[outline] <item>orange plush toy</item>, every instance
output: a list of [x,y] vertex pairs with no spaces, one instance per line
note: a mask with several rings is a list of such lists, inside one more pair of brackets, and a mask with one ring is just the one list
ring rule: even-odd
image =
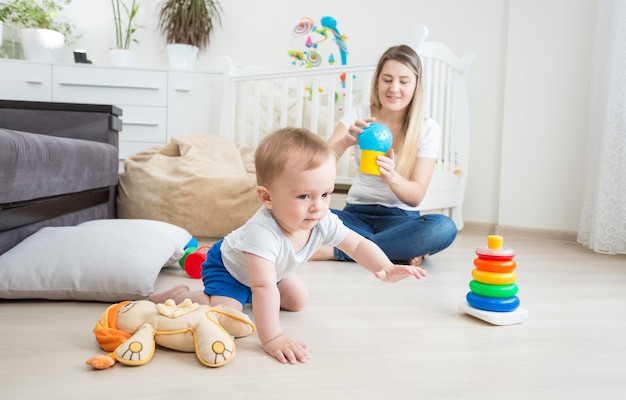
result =
[[159,305],[146,300],[121,302],[108,307],[96,324],[94,331],[97,341],[105,351],[112,352],[107,356],[95,356],[85,362],[98,370],[112,366],[117,361],[126,365],[136,366],[145,364],[152,359],[157,344],[164,347],[185,352],[194,352],[202,363],[210,367],[219,367],[229,362],[235,356],[235,347],[234,338],[244,337],[254,332],[254,325],[246,314],[224,306],[212,307],[193,303],[188,299],[177,305],[172,299]]

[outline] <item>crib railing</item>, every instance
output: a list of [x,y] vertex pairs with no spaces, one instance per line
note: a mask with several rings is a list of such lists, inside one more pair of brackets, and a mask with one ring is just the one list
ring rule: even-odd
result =
[[[221,132],[235,140],[244,142],[255,147],[264,136],[281,127],[290,126],[304,127],[328,140],[347,106],[360,103],[369,99],[372,76],[376,65],[348,66],[261,72],[241,72],[227,59],[224,87],[225,93],[222,118]],[[337,183],[349,184],[352,176],[350,162],[350,154],[346,154],[338,164]]]
[[475,56],[473,52],[467,52],[460,57],[456,56],[447,46],[437,42],[422,42],[417,49],[423,63],[425,115],[433,118],[440,125],[442,132],[441,143],[434,176],[426,196],[419,206],[425,210],[443,207],[461,229],[463,225],[461,214],[468,169],[470,136],[467,85],[469,70]]

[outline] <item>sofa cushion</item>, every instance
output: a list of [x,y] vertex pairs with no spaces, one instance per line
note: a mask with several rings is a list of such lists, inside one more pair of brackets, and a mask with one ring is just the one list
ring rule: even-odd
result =
[[0,146],[2,153],[0,160],[0,188],[0,203],[17,202],[111,186],[116,186],[118,177],[118,152],[116,147],[109,144],[84,140],[55,137],[0,128]]
[[190,234],[182,228],[164,222],[149,220],[108,219],[90,221],[71,227],[45,227],[0,256],[0,298],[15,299],[85,300],[109,302],[141,299],[153,292],[157,276],[162,267],[177,262],[184,253],[184,248],[191,238]]

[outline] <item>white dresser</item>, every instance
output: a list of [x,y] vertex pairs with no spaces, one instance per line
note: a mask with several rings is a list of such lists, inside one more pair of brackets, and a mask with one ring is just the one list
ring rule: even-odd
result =
[[222,76],[220,72],[172,71],[167,70],[103,67],[86,64],[49,64],[29,62],[21,60],[0,60],[0,99],[10,100],[41,101],[116,105],[123,110],[123,127],[120,133],[120,159],[147,148],[168,142],[173,136],[187,134],[218,134],[221,99]]

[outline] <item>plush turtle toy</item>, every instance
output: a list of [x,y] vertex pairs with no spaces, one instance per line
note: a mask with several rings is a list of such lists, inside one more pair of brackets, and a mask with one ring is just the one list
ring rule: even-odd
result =
[[210,367],[219,367],[229,362],[235,356],[235,347],[234,338],[244,337],[256,331],[254,325],[245,313],[223,306],[214,307],[193,303],[188,299],[177,305],[172,299],[158,305],[148,300],[127,301],[111,305],[101,316],[95,326],[94,331],[98,344],[106,351],[111,352],[108,356],[95,356],[85,362],[98,370],[112,366],[117,361],[123,364],[133,366],[143,365],[152,359],[156,345],[184,352],[194,352],[202,363]]

